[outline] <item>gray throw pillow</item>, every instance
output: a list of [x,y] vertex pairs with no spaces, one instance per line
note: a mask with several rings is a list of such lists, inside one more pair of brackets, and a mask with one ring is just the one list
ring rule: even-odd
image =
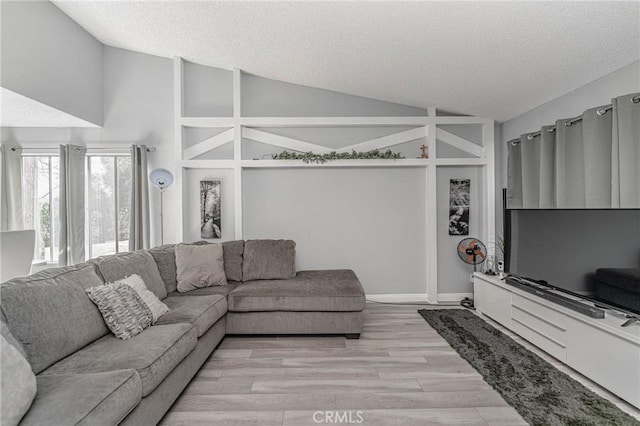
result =
[[224,268],[223,248],[221,244],[210,244],[198,246],[194,245],[178,244],[175,249],[177,278],[177,292],[185,292],[199,288],[212,286],[227,285],[227,281]]
[[2,379],[0,387],[0,406],[3,408],[0,411],[0,424],[4,426],[16,426],[28,410],[32,403],[36,395],[37,388],[36,379],[29,363],[16,347],[15,348],[3,334],[0,338],[0,375]]
[[244,246],[243,275],[242,280],[246,281],[264,279],[290,279],[295,277],[295,242],[291,240],[247,240]]
[[116,337],[125,340],[135,336],[151,325],[153,318],[152,312],[132,287],[121,282],[115,282],[87,289],[86,291],[89,297],[97,306],[101,313],[106,324]]

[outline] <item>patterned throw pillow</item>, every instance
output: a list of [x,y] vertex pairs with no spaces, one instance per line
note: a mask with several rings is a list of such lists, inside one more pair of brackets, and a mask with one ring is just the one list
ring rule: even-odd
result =
[[97,306],[101,313],[108,327],[116,337],[125,340],[135,336],[151,325],[153,317],[151,311],[138,294],[132,287],[120,282],[115,282],[90,288],[86,290],[89,297]]
[[142,278],[138,274],[134,274],[126,278],[118,281],[119,282],[127,285],[133,288],[150,310],[152,314],[152,325],[157,321],[159,317],[166,313],[170,310],[167,305],[160,301],[156,295],[148,289]]

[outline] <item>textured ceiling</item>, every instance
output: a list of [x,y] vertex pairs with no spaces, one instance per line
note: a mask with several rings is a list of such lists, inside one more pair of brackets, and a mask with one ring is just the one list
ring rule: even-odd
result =
[[165,57],[181,56],[190,61],[227,69],[236,68],[265,77],[420,107],[435,106],[443,110],[503,120],[511,118],[635,61],[640,58],[640,2],[262,2],[54,1],[57,6],[104,44]]

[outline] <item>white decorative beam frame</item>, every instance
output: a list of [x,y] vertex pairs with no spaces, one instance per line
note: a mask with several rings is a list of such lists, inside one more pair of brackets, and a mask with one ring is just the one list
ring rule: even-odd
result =
[[[243,239],[242,172],[246,168],[348,167],[426,167],[425,193],[427,217],[426,235],[427,249],[425,291],[429,302],[438,303],[437,266],[437,220],[435,207],[437,198],[437,167],[482,166],[481,205],[484,219],[481,236],[485,242],[495,238],[495,184],[494,121],[486,118],[466,116],[437,116],[436,109],[432,107],[427,109],[428,116],[389,117],[243,117],[241,105],[241,70],[233,69],[233,117],[185,117],[183,113],[184,62],[182,58],[174,57],[174,105],[176,172],[176,186],[180,188],[178,196],[178,205],[183,205],[183,170],[191,168],[206,169],[232,169],[234,178],[234,209],[235,221],[234,238]],[[429,155],[427,159],[370,160],[341,160],[321,164],[284,160],[242,160],[242,142],[243,138],[293,151],[319,153],[361,151],[388,148],[425,137]],[[336,149],[268,132],[256,128],[337,127],[399,127],[414,127],[403,131]],[[482,145],[475,143],[441,128],[437,125],[482,125]],[[184,147],[184,127],[217,128],[225,130],[188,148]],[[233,141],[233,160],[197,159],[201,155]],[[437,140],[472,155],[472,158],[437,158]],[[178,225],[176,238],[182,242],[184,230],[182,207],[178,212]]]

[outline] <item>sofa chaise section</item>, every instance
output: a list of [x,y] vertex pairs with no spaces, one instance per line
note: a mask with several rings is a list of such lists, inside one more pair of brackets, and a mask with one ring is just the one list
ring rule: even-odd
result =
[[344,334],[351,338],[357,338],[362,330],[362,312],[365,306],[365,296],[364,291],[355,273],[350,270],[324,270],[320,271],[299,271],[294,278],[286,280],[257,280],[245,282],[233,289],[228,296],[227,333],[232,334]]

